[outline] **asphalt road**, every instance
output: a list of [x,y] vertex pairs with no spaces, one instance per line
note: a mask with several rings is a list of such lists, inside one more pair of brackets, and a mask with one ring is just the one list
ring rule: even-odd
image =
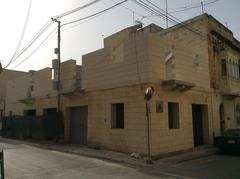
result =
[[176,165],[172,165],[162,169],[161,171],[164,172],[168,173],[175,174],[192,178],[207,179],[240,179],[240,156],[234,155],[236,156],[230,155],[216,154],[218,155],[213,155],[211,156],[193,160],[181,163]]
[[12,144],[0,143],[0,147],[4,148],[5,162],[5,168],[6,178],[11,178],[27,179],[31,178],[48,179],[52,179],[56,178],[60,179],[79,179],[77,178],[86,179],[117,179],[128,178],[135,179],[144,178],[146,179],[167,178],[172,175],[164,174],[150,175],[149,173],[145,173],[140,170],[142,169],[131,167],[129,166],[102,160],[75,155],[60,152],[41,149],[21,144]]
[[240,156],[234,156],[216,155],[186,162],[180,164],[167,166],[161,165],[154,165],[150,167],[135,167],[103,160],[91,158],[59,152],[41,149],[21,144],[0,143],[0,148],[4,148],[5,162],[5,168],[6,178],[21,178],[27,179],[31,178],[50,179],[56,178],[69,179],[108,179],[112,178],[120,179],[124,178],[137,179],[146,179],[165,178],[169,179],[176,178],[218,178],[216,179],[225,178],[227,179],[232,178],[236,179],[240,178]]

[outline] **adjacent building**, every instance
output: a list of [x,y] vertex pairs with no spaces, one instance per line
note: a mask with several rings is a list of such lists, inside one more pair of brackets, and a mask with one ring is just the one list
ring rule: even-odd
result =
[[5,69],[0,72],[0,122],[2,117],[2,116],[7,115],[6,110],[6,98],[7,88],[6,88],[8,81],[12,80],[18,77],[22,76],[26,74],[25,72],[10,70],[5,70]]
[[[6,101],[6,113],[9,114],[15,115],[38,116],[57,111],[57,92],[54,88],[53,78],[54,78],[53,68],[47,68],[36,71],[30,71],[26,73],[22,76],[9,81],[7,84]],[[60,93],[63,94],[75,91],[80,85],[81,77],[80,78],[81,67],[76,64],[76,60],[69,60],[61,63],[61,89]]]

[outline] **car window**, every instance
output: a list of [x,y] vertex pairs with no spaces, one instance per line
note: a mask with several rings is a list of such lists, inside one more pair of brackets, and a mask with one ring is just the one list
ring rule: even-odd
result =
[[235,137],[240,137],[240,130],[236,129],[237,130],[229,130],[225,131],[224,136]]

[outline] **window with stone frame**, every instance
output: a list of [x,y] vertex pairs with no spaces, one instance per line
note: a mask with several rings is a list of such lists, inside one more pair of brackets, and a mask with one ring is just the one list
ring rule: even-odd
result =
[[124,129],[124,103],[115,103],[111,104],[111,128],[114,129]]

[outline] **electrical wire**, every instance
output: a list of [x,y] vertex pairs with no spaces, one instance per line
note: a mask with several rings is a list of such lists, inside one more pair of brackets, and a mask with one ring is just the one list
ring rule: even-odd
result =
[[83,21],[84,22],[80,21],[76,24],[71,25],[66,28],[65,27],[62,31],[61,29],[61,32],[69,30],[80,25],[93,19],[103,14],[98,14],[98,15],[91,17],[88,19],[83,20]]
[[[61,25],[61,27],[69,25],[75,23],[85,20],[85,21],[79,24],[77,25],[79,25],[92,19],[111,9],[124,3],[129,0],[124,0],[124,1],[117,3],[115,1],[115,5],[93,14],[80,19],[75,20]],[[146,0],[148,3],[155,7],[155,8],[152,7],[140,0],[140,2],[139,2],[135,0],[133,1],[136,2],[136,3],[152,13],[157,14],[157,15],[163,17],[161,18],[166,18],[166,15],[163,13],[158,10],[165,11],[154,4],[150,1]],[[44,45],[47,40],[51,40],[49,38],[56,29],[56,27],[40,44],[31,54],[18,64],[13,68],[15,68],[22,64],[24,62],[31,56],[39,49]],[[45,32],[47,28],[49,28],[48,22],[47,25],[40,30],[38,34],[38,35],[35,36],[34,40],[26,46],[26,49],[19,54],[20,55],[24,52],[29,48],[29,45],[32,45],[33,42],[35,42],[36,39]],[[170,20],[174,23],[183,23],[178,21],[181,21],[175,17],[171,15],[169,16],[172,16],[168,19]],[[64,16],[68,14],[64,13]],[[68,29],[69,29],[73,27],[73,26],[69,28]],[[67,30],[67,29],[64,29],[64,31]],[[155,9],[158,8],[159,10]],[[195,31],[192,32],[196,33]],[[74,12],[72,11],[71,11],[72,13]],[[190,29],[191,31],[193,30],[191,29]],[[82,9],[83,5],[81,8]],[[78,7],[77,9],[79,9]],[[16,56],[18,57],[20,56]]]
[[21,46],[22,42],[24,38],[25,33],[27,26],[29,18],[31,8],[32,2],[32,0],[29,0],[29,4],[26,17],[25,20],[23,28],[18,44],[16,49],[12,57],[5,67],[3,68],[7,68],[13,61]]
[[93,17],[108,11],[124,3],[128,1],[129,0],[126,0],[122,1],[118,3],[103,10],[96,13],[90,15],[83,18],[78,19],[67,23],[61,25],[61,27],[75,23],[89,18]]
[[[169,19],[173,19],[173,21],[174,21],[178,24],[180,24],[187,29],[192,32],[202,37],[205,37],[205,35],[197,29],[192,27],[188,25],[183,23],[181,20],[174,16],[168,13],[163,9],[158,6],[150,1],[151,0],[145,0],[155,7],[161,11],[162,11],[164,16],[168,19],[171,18]],[[166,16],[167,13],[167,18]]]
[[[111,9],[112,9],[117,6],[129,0],[125,0],[115,5],[103,10],[93,14],[77,20],[78,21],[73,21],[70,23],[69,23],[64,24],[60,27],[65,26],[78,22],[82,21],[84,22],[81,22],[81,24],[86,22],[94,18]],[[55,34],[53,34],[56,30],[58,28],[55,28],[37,47],[38,48],[36,48],[25,58],[12,69],[14,69],[21,65],[22,64],[27,60],[36,52],[50,40]],[[67,30],[68,29],[64,29],[63,31]],[[79,23],[78,25],[80,25]]]
[[[157,24],[160,23],[152,19],[147,16],[140,13],[130,8],[123,5],[120,5],[120,6],[129,11],[138,15],[139,16],[141,16],[143,18],[139,21],[141,21],[145,18],[149,20],[150,21],[154,22],[155,23]],[[117,2],[113,0],[111,0],[112,2],[116,4]]]
[[27,60],[35,53],[42,47],[50,40],[51,40],[51,39],[56,33],[57,27],[53,29],[45,38],[31,53],[19,63],[12,68],[14,69],[16,68],[25,62]]
[[[168,19],[170,21],[174,24],[179,24],[183,26],[185,28],[194,33],[203,38],[204,37],[206,37],[201,33],[203,32],[198,31],[198,30],[191,27],[187,24],[183,23],[182,21],[170,14],[168,15],[170,16],[166,16],[166,11],[160,8],[156,5],[151,2],[152,1],[145,0],[146,2],[144,2],[141,0],[131,0],[134,2],[145,9],[152,13],[157,15],[158,16],[164,19],[164,20]],[[147,2],[148,2],[148,4],[146,3]],[[162,11],[159,11],[160,10]]]
[[76,12],[83,9],[88,7],[102,0],[95,0],[93,1],[92,1],[89,3],[74,9],[64,13],[60,14],[51,18],[55,19],[58,19],[66,16]]
[[200,4],[193,6],[189,7],[185,6],[187,7],[182,7],[182,9],[173,11],[170,11],[169,14],[172,14],[180,12],[187,11],[193,9],[198,8],[202,6],[205,6],[218,2],[222,0],[213,0],[215,1],[208,2],[201,4]]
[[34,44],[43,33],[47,31],[53,23],[53,22],[49,20],[40,30],[25,46],[23,48],[16,56],[14,60],[11,62],[14,62],[25,52]]
[[61,18],[76,12],[80,10],[90,6],[102,0],[95,0],[91,2],[80,7],[76,8],[72,10],[58,15],[51,18],[52,19],[47,21],[47,22],[39,31],[23,48],[21,51],[21,52],[15,54],[14,58],[11,59],[11,63],[8,64],[8,66],[19,58],[22,54],[28,50],[30,46],[32,46],[33,43],[36,42],[39,37],[53,24],[53,19],[56,19]]

